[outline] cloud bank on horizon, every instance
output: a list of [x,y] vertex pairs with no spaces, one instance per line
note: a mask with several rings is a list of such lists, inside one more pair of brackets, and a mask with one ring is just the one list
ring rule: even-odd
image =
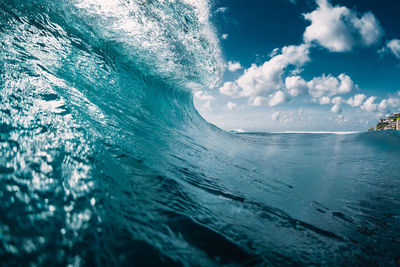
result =
[[[343,106],[352,109],[356,109],[380,116],[394,109],[400,109],[400,92],[390,94],[385,98],[381,99],[373,95],[366,95],[353,79],[347,73],[342,73],[336,76],[329,73],[307,79],[302,76],[303,67],[312,63],[314,49],[324,49],[331,53],[350,53],[359,47],[370,48],[378,54],[391,54],[400,60],[400,39],[387,40],[382,48],[382,42],[384,35],[384,31],[377,17],[371,12],[361,13],[343,6],[333,5],[327,0],[316,0],[316,9],[301,16],[310,24],[303,31],[303,43],[295,45],[291,44],[273,50],[268,60],[261,64],[252,64],[249,68],[245,68],[239,76],[229,81],[225,81],[219,89],[219,93],[231,99],[226,106],[230,111],[238,108],[238,104],[233,101],[238,100],[247,100],[243,108],[254,106],[264,106],[277,109],[281,104],[298,102],[318,104],[322,106],[330,105],[330,112],[338,116],[337,122],[343,119]],[[228,61],[226,69],[230,72],[237,72],[243,68],[240,62]],[[279,121],[283,116],[283,112],[275,111],[272,115],[273,121]],[[206,103],[210,108],[210,102]],[[295,5],[295,1],[290,1]]]

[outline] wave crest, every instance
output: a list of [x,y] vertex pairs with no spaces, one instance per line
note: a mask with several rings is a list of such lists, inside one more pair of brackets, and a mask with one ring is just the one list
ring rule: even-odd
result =
[[[98,42],[105,42],[110,47],[117,47],[119,52],[123,53],[123,59],[129,63],[141,67],[143,72],[148,72],[153,75],[175,80],[185,86],[194,86],[192,85],[215,87],[220,81],[223,68],[220,52],[219,42],[214,29],[210,22],[210,9],[208,1],[204,0],[195,1],[191,0],[176,1],[172,0],[145,1],[113,0],[102,1],[98,0],[73,0],[71,1],[64,1],[62,5],[56,5],[59,12],[61,6],[68,24],[73,25],[77,28],[92,32],[91,36]],[[78,20],[80,24],[76,24]]]

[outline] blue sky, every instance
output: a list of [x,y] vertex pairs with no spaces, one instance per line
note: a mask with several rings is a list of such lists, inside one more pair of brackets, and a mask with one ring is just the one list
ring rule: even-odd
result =
[[220,0],[213,3],[212,12],[212,19],[219,37],[221,49],[226,65],[224,76],[219,88],[205,88],[195,95],[195,105],[203,116],[209,121],[226,130],[267,131],[306,130],[342,131],[365,130],[376,124],[376,120],[387,113],[400,110],[400,21],[397,16],[400,12],[400,2],[396,0],[369,1],[361,0],[346,1],[332,0],[246,0]]

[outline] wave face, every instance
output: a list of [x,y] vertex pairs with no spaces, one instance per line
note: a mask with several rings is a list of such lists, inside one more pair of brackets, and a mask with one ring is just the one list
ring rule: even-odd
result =
[[116,0],[14,1],[7,0],[0,3],[0,263],[6,265],[203,265],[258,265],[308,264],[316,265],[379,264],[397,265],[400,260],[400,166],[398,162],[400,138],[397,132],[363,133],[344,135],[294,133],[290,134],[231,134],[222,131],[204,121],[193,106],[192,91],[202,86],[214,87],[219,82],[222,70],[219,45],[210,21],[209,4],[204,1],[177,0],[129,1]]

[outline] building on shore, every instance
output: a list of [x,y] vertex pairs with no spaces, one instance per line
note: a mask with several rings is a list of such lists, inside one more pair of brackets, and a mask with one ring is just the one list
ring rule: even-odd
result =
[[400,130],[400,119],[397,119],[396,130]]
[[389,115],[386,115],[386,117],[382,119],[380,119],[376,127],[376,130],[400,130],[400,113],[393,113]]

